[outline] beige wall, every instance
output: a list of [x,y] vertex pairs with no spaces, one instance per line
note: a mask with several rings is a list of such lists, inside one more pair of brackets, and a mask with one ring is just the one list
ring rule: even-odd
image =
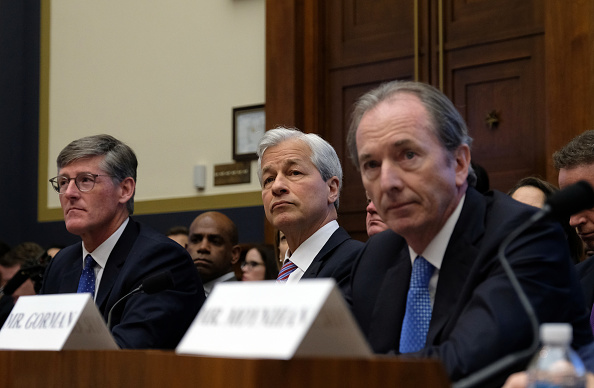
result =
[[[42,12],[45,25],[42,29],[42,49],[42,67],[46,66],[47,101],[42,97],[41,105],[47,104],[47,120],[44,128],[43,117],[40,131],[45,131],[47,148],[44,174],[49,178],[56,175],[55,159],[61,148],[73,139],[97,133],[109,133],[129,144],[137,153],[139,165],[136,201],[217,196],[221,194],[254,192],[259,190],[255,162],[252,163],[252,183],[213,187],[213,165],[232,162],[232,107],[265,103],[265,0],[259,0],[107,0],[97,1],[43,0]],[[207,188],[199,193],[193,186],[193,167],[197,164],[207,165]],[[47,203],[48,210],[59,207],[58,198],[47,185]],[[230,202],[222,207],[234,207]],[[49,56],[44,59],[44,48]]]

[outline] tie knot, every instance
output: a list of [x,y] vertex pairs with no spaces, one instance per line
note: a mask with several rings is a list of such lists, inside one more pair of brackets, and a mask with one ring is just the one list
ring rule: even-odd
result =
[[94,267],[96,264],[96,263],[92,256],[90,254],[86,256],[84,262],[84,267],[85,269],[94,268]]
[[289,260],[286,260],[286,261],[283,265],[278,275],[277,280],[277,281],[281,282],[287,280],[289,276],[297,267],[294,263]]
[[410,286],[413,287],[420,287],[425,288],[427,287],[435,269],[435,267],[425,259],[421,256],[418,256],[413,263],[413,267]]

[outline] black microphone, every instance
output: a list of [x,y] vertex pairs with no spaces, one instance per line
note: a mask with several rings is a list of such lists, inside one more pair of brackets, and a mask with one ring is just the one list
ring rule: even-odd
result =
[[3,288],[0,288],[0,293],[4,295],[11,295],[28,279],[33,279],[43,273],[45,266],[39,265],[31,265],[33,266],[24,267],[18,270],[12,278],[8,280],[8,281]]
[[532,334],[532,343],[527,349],[508,354],[493,363],[454,383],[451,387],[458,388],[477,387],[499,372],[511,366],[521,360],[531,357],[539,348],[539,322],[535,312],[528,298],[522,288],[505,255],[505,251],[510,243],[534,223],[545,217],[550,217],[557,220],[565,220],[572,215],[586,209],[594,208],[594,190],[590,184],[585,181],[580,181],[555,193],[548,198],[543,208],[509,234],[500,245],[498,252],[498,258],[530,321]]
[[3,295],[11,295],[29,278],[29,274],[26,271],[20,270],[15,273],[15,274],[5,285],[1,290]]
[[121,313],[121,306],[123,306],[122,302],[126,300],[133,295],[140,293],[153,294],[169,289],[173,289],[175,285],[172,274],[169,270],[167,270],[148,277],[142,281],[141,285],[130,292],[118,300],[111,308],[108,314],[107,327],[111,332],[112,326],[112,314],[115,312]]

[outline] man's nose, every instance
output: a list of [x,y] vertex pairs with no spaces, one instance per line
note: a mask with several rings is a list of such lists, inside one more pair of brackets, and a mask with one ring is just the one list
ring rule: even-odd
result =
[[401,171],[397,164],[389,161],[384,161],[381,166],[380,177],[380,183],[382,192],[389,192],[395,189],[399,191],[403,188],[403,182],[401,178]]
[[587,222],[587,219],[584,211],[583,211],[570,216],[569,222],[570,226],[575,228]]
[[279,195],[288,191],[287,181],[285,176],[279,174],[274,180],[272,184],[271,189],[274,194]]

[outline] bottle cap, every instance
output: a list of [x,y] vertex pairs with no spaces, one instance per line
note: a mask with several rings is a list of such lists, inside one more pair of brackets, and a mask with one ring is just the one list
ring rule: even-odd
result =
[[571,324],[567,323],[543,323],[540,327],[540,338],[543,344],[552,344],[565,345],[569,344],[572,340],[572,328]]

